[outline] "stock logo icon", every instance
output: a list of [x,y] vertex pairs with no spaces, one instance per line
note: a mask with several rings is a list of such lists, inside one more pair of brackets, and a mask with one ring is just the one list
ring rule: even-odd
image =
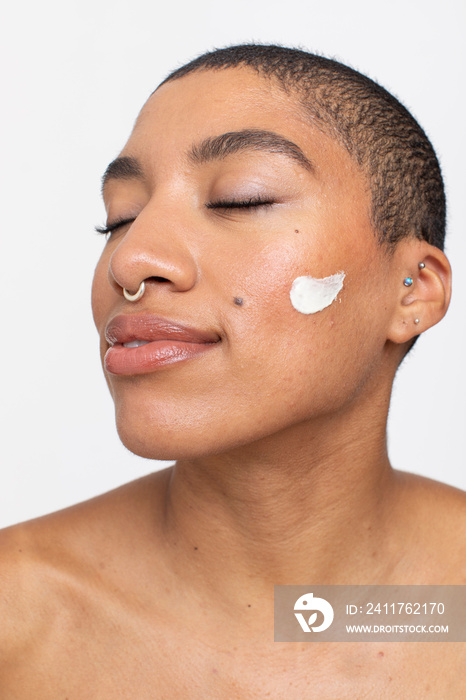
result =
[[[321,632],[329,628],[333,621],[334,617],[334,612],[330,603],[325,599],[313,596],[313,593],[306,593],[299,598],[294,605],[295,615],[301,627],[304,632]],[[314,626],[318,616],[318,612],[322,613],[323,617],[323,621],[319,626]],[[302,612],[295,611],[304,611],[307,613],[311,613],[308,618],[307,622]]]

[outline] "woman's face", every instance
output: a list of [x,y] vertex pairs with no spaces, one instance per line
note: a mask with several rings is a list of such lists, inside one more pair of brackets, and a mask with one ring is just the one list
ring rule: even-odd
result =
[[[340,145],[316,128],[293,97],[247,68],[195,73],[161,87],[149,98],[121,155],[136,160],[139,170],[112,167],[103,192],[109,224],[128,219],[111,234],[97,266],[93,288],[93,308],[107,380],[116,405],[117,427],[125,446],[142,456],[163,459],[195,457],[254,442],[301,423],[354,406],[374,386],[382,360],[390,309],[388,260],[378,246],[369,220],[370,195],[365,177]],[[139,328],[150,328],[152,321],[163,330],[170,322],[200,330],[199,346],[191,353],[169,333],[161,354],[167,362],[140,362],[145,346],[121,352],[105,355],[114,341],[133,339]],[[326,277],[342,271],[347,275],[337,299],[329,307],[308,316],[296,310],[289,299],[292,282],[299,276]],[[146,280],[145,294],[137,303],[125,300],[122,287],[134,293],[142,280]],[[111,321],[120,331],[109,341],[105,334]],[[246,131],[226,141],[212,141],[225,133]]]

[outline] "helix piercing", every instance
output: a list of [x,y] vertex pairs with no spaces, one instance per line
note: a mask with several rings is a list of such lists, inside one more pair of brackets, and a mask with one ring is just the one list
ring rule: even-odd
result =
[[413,279],[410,277],[406,277],[403,282],[404,286],[408,287],[412,286],[413,282]]
[[123,288],[123,294],[125,298],[129,301],[134,302],[138,301],[144,294],[145,290],[145,281],[143,280],[140,285],[136,293],[134,294],[129,293],[126,288]]

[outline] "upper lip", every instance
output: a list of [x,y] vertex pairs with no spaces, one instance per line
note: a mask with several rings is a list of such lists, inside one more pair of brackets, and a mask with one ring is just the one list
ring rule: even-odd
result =
[[148,341],[173,340],[202,344],[207,343],[214,343],[220,341],[220,336],[213,331],[197,329],[156,315],[148,314],[122,314],[111,319],[106,328],[105,335],[107,342],[111,345],[126,343],[136,339]]

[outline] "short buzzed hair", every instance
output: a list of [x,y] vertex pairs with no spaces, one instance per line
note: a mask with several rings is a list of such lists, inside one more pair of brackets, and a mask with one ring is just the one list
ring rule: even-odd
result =
[[300,50],[273,45],[244,44],[225,48],[206,53],[172,72],[161,84],[175,80],[196,71],[225,69],[246,66],[253,68],[261,75],[274,78],[285,91],[294,93],[317,126],[341,143],[368,177],[372,195],[372,223],[380,242],[392,250],[401,239],[411,237],[421,239],[443,250],[444,245],[446,208],[443,182],[439,163],[430,141],[416,120],[397,99],[377,83],[353,69],[334,60]]

